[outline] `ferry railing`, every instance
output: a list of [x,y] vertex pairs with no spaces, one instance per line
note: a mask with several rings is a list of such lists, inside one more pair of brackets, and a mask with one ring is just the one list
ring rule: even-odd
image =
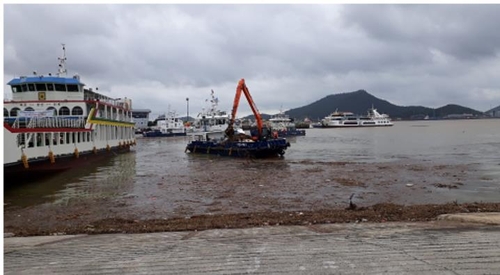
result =
[[84,128],[87,119],[83,116],[58,116],[56,117],[34,117],[29,119],[29,123],[26,126],[26,128]]
[[20,125],[19,118],[16,118],[13,124],[12,123],[12,128],[19,128],[19,123]]

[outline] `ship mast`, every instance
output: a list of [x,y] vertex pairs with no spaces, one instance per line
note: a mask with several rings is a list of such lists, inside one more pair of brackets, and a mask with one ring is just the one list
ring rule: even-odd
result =
[[67,75],[67,71],[65,67],[65,61],[67,60],[65,52],[65,44],[61,44],[62,46],[63,51],[63,55],[62,57],[58,57],[59,63],[58,67],[59,65],[57,76],[60,77],[61,75],[62,74]]
[[211,111],[210,109],[211,115],[215,115],[217,108],[218,102],[218,98],[215,98],[214,93],[213,89],[212,91],[211,89]]

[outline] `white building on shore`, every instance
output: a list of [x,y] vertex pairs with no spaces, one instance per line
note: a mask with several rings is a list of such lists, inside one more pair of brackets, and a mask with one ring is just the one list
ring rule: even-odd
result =
[[132,111],[132,115],[135,126],[134,128],[136,132],[141,131],[147,128],[148,128],[149,116],[152,110],[148,109],[133,109]]

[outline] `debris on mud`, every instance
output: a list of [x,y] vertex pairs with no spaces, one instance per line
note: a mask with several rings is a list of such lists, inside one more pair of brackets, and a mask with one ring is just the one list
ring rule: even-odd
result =
[[6,226],[4,231],[12,233],[16,236],[52,235],[57,234],[91,234],[114,233],[140,233],[174,231],[195,231],[226,228],[241,228],[284,225],[306,225],[336,223],[378,222],[393,222],[400,221],[411,222],[436,220],[437,216],[444,214],[471,212],[500,212],[500,203],[478,203],[456,204],[458,203],[415,205],[407,206],[388,203],[382,203],[367,207],[359,207],[352,210],[336,209],[329,209],[310,211],[263,212],[208,215],[198,215],[165,219],[149,219],[145,220],[114,218],[107,218],[88,223],[63,223],[44,227],[34,224],[26,224],[21,227]]
[[[493,181],[481,180],[482,175],[473,172],[475,165],[437,165],[432,162],[399,161],[391,163],[372,163],[304,160],[284,162],[280,161],[238,162],[220,160],[211,163],[208,170],[205,159],[189,162],[189,167],[142,175],[131,180],[131,174],[118,173],[117,178],[95,179],[89,184],[83,184],[55,192],[34,197],[33,202],[15,192],[5,196],[4,217],[4,231],[20,236],[63,234],[134,233],[188,230],[203,230],[217,228],[242,228],[258,226],[299,225],[334,223],[405,221],[423,221],[434,220],[440,214],[471,212],[500,212],[500,203],[496,194],[498,188]],[[237,171],[237,178],[234,174],[226,171]],[[468,192],[472,189],[485,191]]]

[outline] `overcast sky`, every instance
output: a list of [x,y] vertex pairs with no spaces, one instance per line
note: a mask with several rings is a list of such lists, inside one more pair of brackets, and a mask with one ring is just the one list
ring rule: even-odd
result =
[[[189,114],[194,117],[204,107],[212,89],[219,99],[221,108],[230,111],[238,80],[244,78],[258,109],[263,113],[273,114],[279,111],[304,106],[331,94],[350,92],[363,89],[377,97],[398,105],[419,105],[435,108],[450,103],[457,104],[483,111],[500,105],[500,5],[241,5],[176,5],[172,4],[146,5],[25,5],[6,4],[4,10],[4,84],[14,77],[30,74],[35,69],[39,74],[56,73],[57,59],[62,53],[61,42],[66,44],[68,75],[78,73],[85,84],[111,97],[128,97],[133,99],[133,108],[147,108],[153,110],[153,117],[170,109],[183,116],[188,112],[186,98],[189,98]],[[243,96],[237,116],[252,113]],[[7,85],[3,97],[12,97]]]

